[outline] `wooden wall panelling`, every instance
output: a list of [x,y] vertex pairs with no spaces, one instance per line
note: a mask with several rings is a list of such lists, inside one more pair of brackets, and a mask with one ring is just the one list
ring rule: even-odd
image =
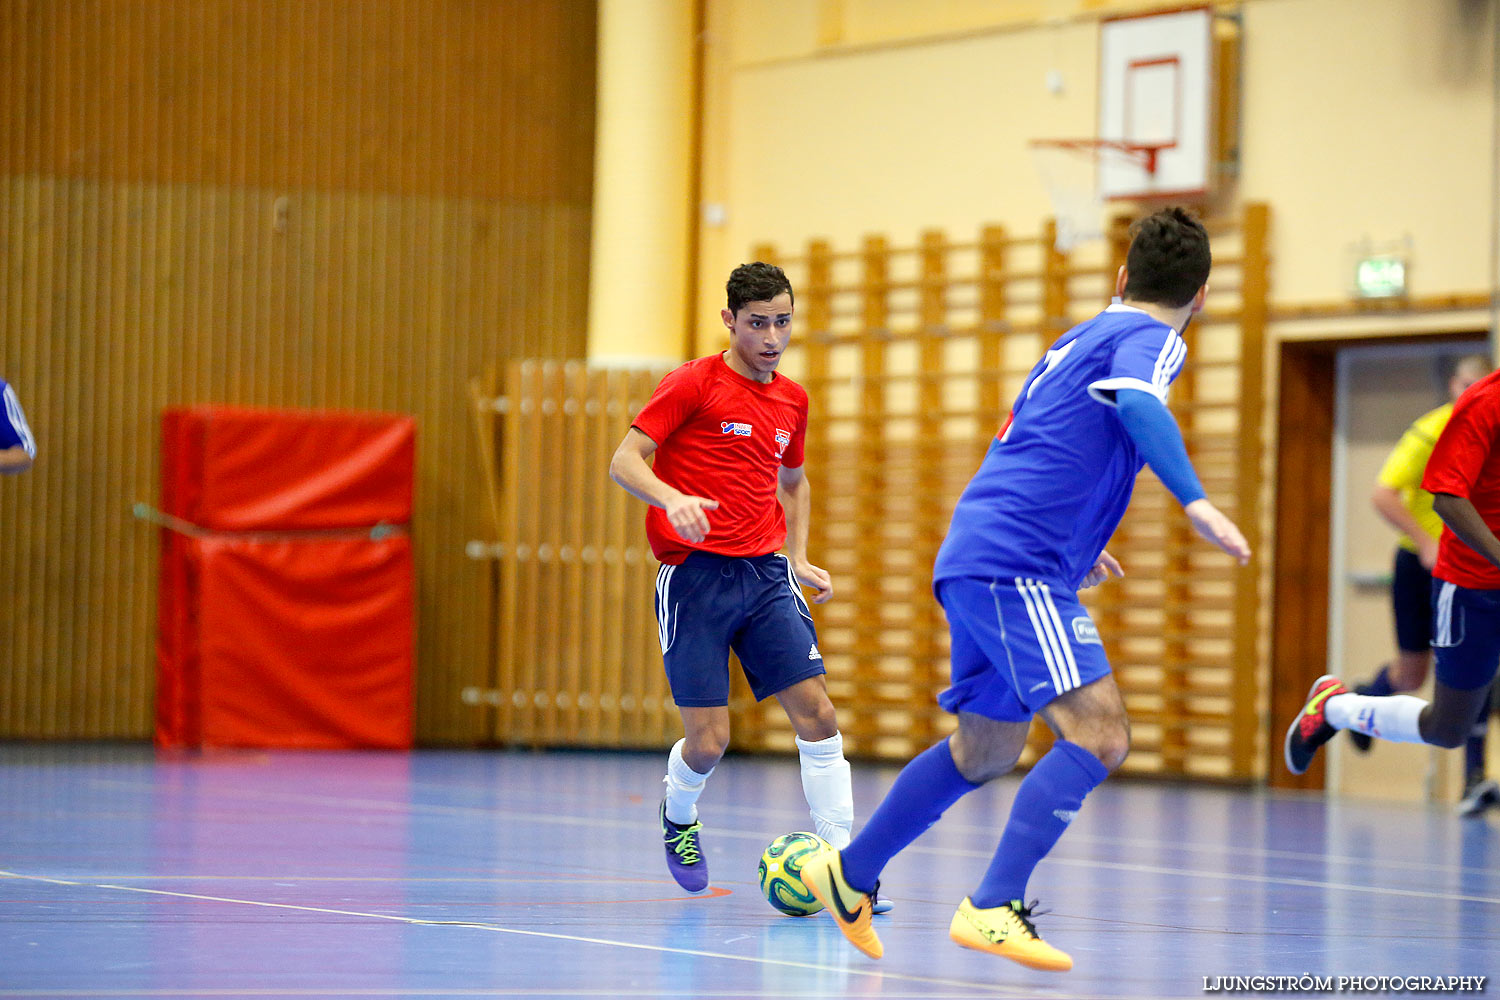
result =
[[[630,631],[624,564],[620,556],[637,532],[643,532],[642,520],[631,496],[616,488],[607,492],[610,514],[605,542],[600,554],[609,588],[609,606],[612,610],[606,659],[606,683],[603,700],[607,710],[605,733],[620,745],[627,741],[630,731],[624,724],[619,702],[627,681],[632,681],[626,660]],[[622,421],[630,420],[632,395],[628,380],[614,375],[608,394],[610,428],[618,427]]]
[[545,456],[553,442],[546,441],[542,406],[544,393],[543,362],[526,360],[520,364],[518,390],[521,431],[521,464],[519,477],[507,486],[519,497],[518,542],[513,555],[518,564],[519,613],[512,625],[516,639],[517,686],[511,695],[517,709],[518,731],[513,735],[518,742],[540,745],[543,736],[537,703],[543,654],[540,641],[544,608],[542,592],[541,564],[538,554],[545,516],[541,475]]
[[565,463],[568,434],[564,419],[562,366],[555,361],[542,362],[538,390],[538,461],[530,471],[535,483],[536,541],[533,557],[536,566],[537,600],[534,622],[535,666],[533,701],[537,709],[536,742],[551,745],[558,739],[558,696],[564,691],[561,664],[561,639],[564,626],[560,552],[563,542],[563,503],[568,485]]
[[[832,375],[833,316],[832,307],[833,261],[829,242],[817,239],[809,244],[805,283],[806,303],[799,323],[804,385],[809,387],[810,407],[804,466],[813,482],[809,535],[809,557],[832,574],[835,591],[833,602],[840,604],[848,598],[849,579],[841,579],[826,542],[828,529],[839,516],[842,489],[833,462],[837,447],[833,439],[834,423],[826,392],[814,399],[810,385],[827,385]],[[865,709],[853,695],[859,683],[852,657],[828,650],[849,646],[847,641],[830,643],[830,630],[835,628],[829,615],[818,616],[818,610],[830,607],[826,604],[814,611],[830,694],[839,716],[841,731],[847,733],[852,719]],[[768,260],[777,259],[774,248],[762,246]]]
[[[610,502],[623,492],[607,481],[600,490],[588,491],[574,501],[580,513],[578,562],[580,575],[581,609],[576,625],[580,640],[580,668],[579,731],[593,733],[603,739],[601,695],[607,689],[606,634],[617,631],[616,624],[609,617],[617,608],[608,602],[607,579],[602,570],[602,553],[610,528]],[[583,457],[583,476],[593,469],[603,476],[617,443],[608,438],[613,427],[606,371],[586,368],[584,374],[585,389],[579,421],[586,439],[579,449]]]
[[498,429],[497,413],[493,401],[499,397],[499,388],[496,375],[491,372],[483,376],[475,376],[469,379],[468,386],[478,446],[478,466],[483,482],[489,531],[492,537],[500,538],[505,520],[504,505],[500,490],[501,474],[499,466]]
[[522,542],[520,527],[522,497],[518,490],[505,488],[518,480],[524,467],[522,452],[522,425],[519,407],[519,365],[506,365],[505,376],[504,417],[500,422],[500,467],[504,477],[497,491],[503,499],[502,526],[498,539],[500,562],[496,651],[498,658],[493,674],[492,692],[496,709],[493,718],[494,731],[489,734],[493,739],[515,731],[518,708],[510,696],[521,684],[516,625],[521,613],[520,582],[520,564],[515,554]]
[[1006,323],[1009,310],[1007,299],[1008,242],[1004,228],[997,225],[987,225],[981,230],[978,278],[978,335],[980,344],[978,353],[976,399],[979,420],[978,435],[983,434],[987,422],[997,434],[1010,402],[1002,397],[1000,374],[1004,367],[1004,346]]
[[[610,513],[600,555],[608,591],[608,607],[613,610],[605,652],[605,685],[603,696],[606,720],[603,735],[621,745],[627,744],[630,731],[624,722],[619,702],[637,679],[629,673],[628,652],[630,645],[631,613],[623,553],[636,533],[644,532],[642,520],[632,516],[634,507],[617,487],[612,482],[606,488]],[[630,419],[632,398],[631,387],[626,379],[616,378],[606,395],[610,425],[615,427]]]
[[917,323],[922,335],[918,351],[915,445],[925,453],[928,466],[922,475],[906,481],[905,487],[914,493],[913,525],[909,574],[913,605],[911,655],[915,667],[908,692],[911,720],[908,732],[913,743],[920,747],[935,741],[937,717],[930,710],[934,691],[947,684],[947,622],[932,594],[932,568],[946,530],[951,507],[944,492],[923,487],[927,481],[943,482],[942,469],[950,448],[944,424],[945,379],[939,375],[948,370],[949,294],[954,277],[949,273],[950,248],[942,231],[930,230],[921,234],[919,257],[920,290]]
[[[561,700],[558,732],[564,741],[582,731],[583,716],[580,703],[587,700],[582,696],[595,690],[585,677],[585,634],[587,615],[587,582],[582,555],[585,545],[589,495],[597,490],[555,496],[563,522],[559,552],[560,600],[552,625],[562,642],[559,660]],[[614,485],[605,479],[606,463],[595,463],[589,444],[590,420],[585,408],[591,399],[589,371],[583,363],[569,362],[566,366],[562,400],[566,446],[562,455],[567,467],[564,485],[585,482],[591,475],[599,479],[604,489]]]
[[476,742],[490,727],[459,692],[488,684],[486,574],[462,555],[485,515],[462,380],[511,356],[574,357],[584,349],[594,87],[593,3],[453,5],[439,0],[402,0],[379,8],[346,0],[320,5],[209,0],[205,4],[23,5],[0,12],[4,67],[0,72],[0,302],[7,333],[0,346],[0,371],[16,383],[43,446],[37,469],[0,492],[0,523],[28,540],[0,557],[0,583],[13,597],[0,625],[14,639],[0,674],[0,737],[141,738],[151,733],[156,537],[126,515],[133,501],[155,499],[159,409],[181,403],[368,408],[411,412],[419,418],[417,509],[413,527],[418,565],[418,737],[427,742]]
[[1263,502],[1266,495],[1266,477],[1261,466],[1266,452],[1263,441],[1266,330],[1270,298],[1270,207],[1262,202],[1245,206],[1243,224],[1244,259],[1241,278],[1241,338],[1238,359],[1238,402],[1235,468],[1238,521],[1252,552],[1252,566],[1242,570],[1233,592],[1235,632],[1233,640],[1232,704],[1232,772],[1241,775],[1264,773],[1265,763],[1259,759],[1257,734],[1261,696],[1258,683],[1260,658],[1259,585],[1260,572],[1256,559],[1262,563],[1272,555],[1263,549],[1261,531]]
[[578,363],[518,362],[509,367],[505,396],[507,452],[517,459],[504,463],[502,489],[515,543],[501,542],[502,591],[496,610],[503,636],[493,698],[502,707],[490,737],[500,744],[650,747],[669,743],[680,726],[662,668],[653,602],[657,567],[643,533],[644,506],[608,479],[609,460],[634,416],[664,372],[595,370]]
[[[888,562],[899,544],[886,535],[891,519],[891,480],[900,476],[889,467],[897,441],[892,439],[888,353],[891,318],[891,250],[885,237],[872,236],[865,239],[859,264],[863,274],[858,290],[861,338],[854,350],[856,361],[854,412],[841,412],[845,462],[829,463],[841,471],[831,478],[829,489],[852,490],[850,518],[853,534],[845,547],[846,621],[852,635],[852,686],[845,700],[862,714],[854,728],[853,748],[858,752],[872,735],[899,728],[908,721],[902,711],[892,723],[886,710],[892,703],[878,694],[886,686],[883,618],[891,599],[881,586],[889,574]],[[826,379],[820,389],[826,395],[832,387]],[[893,699],[899,709],[905,698]]]
[[488,669],[482,684],[474,683],[460,691],[461,700],[479,712],[485,735],[496,731],[499,706],[494,696],[499,689],[498,673],[501,662],[501,577],[504,563],[499,557],[503,539],[507,536],[506,501],[499,490],[502,480],[502,426],[497,405],[502,402],[499,373],[493,368],[469,380],[470,403],[473,412],[479,471],[484,478],[487,529],[482,539],[472,539],[465,548],[481,581],[481,597],[472,613],[480,617],[478,654]]

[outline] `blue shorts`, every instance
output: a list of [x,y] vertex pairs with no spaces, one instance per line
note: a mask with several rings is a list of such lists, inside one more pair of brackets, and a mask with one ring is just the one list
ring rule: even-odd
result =
[[940,580],[935,589],[949,621],[951,640],[951,686],[939,695],[939,704],[950,713],[969,712],[999,721],[1025,721],[1057,697],[1107,675],[1111,670],[1094,623],[1072,589],[1060,583],[1018,577],[992,580],[964,577]]
[[1435,676],[1437,681],[1455,690],[1474,690],[1489,684],[1496,675],[1500,660],[1500,590],[1473,590],[1434,577],[1432,590],[1433,636],[1432,646],[1435,657]]
[[665,668],[675,704],[687,707],[714,707],[729,704],[728,652],[734,649],[757,702],[805,679],[825,672],[810,611],[788,561],[780,553],[739,559],[695,551],[680,565],[662,565],[657,577],[655,605]]

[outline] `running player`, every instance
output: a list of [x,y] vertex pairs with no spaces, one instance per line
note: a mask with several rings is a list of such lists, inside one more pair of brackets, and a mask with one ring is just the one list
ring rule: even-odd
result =
[[1025,897],[1031,872],[1063,834],[1088,793],[1125,759],[1130,741],[1127,714],[1096,629],[1075,591],[1123,573],[1103,547],[1122,518],[1142,464],[1150,464],[1201,535],[1244,564],[1251,554],[1239,529],[1206,499],[1165,400],[1187,354],[1181,334],[1205,300],[1211,258],[1204,226],[1181,209],[1169,207],[1138,222],[1115,288],[1119,299],[1097,316],[1062,335],[1031,370],[1007,421],[959,501],[934,569],[934,588],[950,624],[952,685],[938,697],[943,708],[958,715],[957,732],[910,761],[862,831],[843,851],[824,850],[803,866],[804,879],[853,944],[872,958],[884,951],[869,919],[870,900],[885,865],[965,793],[1012,770],[1024,747],[1031,719],[1039,714],[1059,737],[1021,782],[990,867],[951,919],[950,937],[960,945],[1003,956],[1031,967],[1059,971],[1071,968],[1071,957],[1038,938]]
[[1435,664],[1434,698],[1430,704],[1411,695],[1370,696],[1351,692],[1336,676],[1324,675],[1313,684],[1306,705],[1289,727],[1285,741],[1285,761],[1292,774],[1305,773],[1317,749],[1342,728],[1391,741],[1459,747],[1474,727],[1500,663],[1500,481],[1500,371],[1479,380],[1458,400],[1427,464],[1421,487],[1434,495],[1434,509],[1445,524],[1433,573],[1432,599]]
[[36,453],[35,441],[15,391],[4,379],[0,379],[0,397],[3,401],[3,406],[0,410],[0,473],[14,474],[26,471],[32,466]]
[[727,306],[720,315],[729,333],[729,349],[684,364],[666,375],[634,421],[611,461],[611,478],[648,505],[647,536],[659,562],[655,606],[665,667],[686,733],[669,754],[660,819],[668,868],[681,887],[696,892],[709,884],[696,803],[730,739],[728,652],[736,651],[756,699],[776,695],[795,730],[804,790],[817,834],[834,845],[848,844],[853,818],[851,780],[810,612],[799,585],[811,587],[815,604],[832,598],[830,574],[807,559],[811,488],[803,470],[808,404],[806,390],[776,370],[790,339],[794,305],[791,285],[781,268],[758,262],[737,267],[727,280]]
[[[1431,570],[1436,561],[1443,522],[1433,508],[1433,496],[1421,488],[1423,474],[1435,443],[1463,392],[1492,369],[1487,356],[1473,353],[1459,358],[1447,382],[1448,401],[1414,420],[1384,461],[1371,496],[1375,509],[1400,535],[1393,563],[1391,594],[1397,644],[1396,658],[1381,667],[1372,679],[1354,686],[1355,693],[1381,696],[1417,690],[1425,682],[1431,664],[1432,586]],[[1484,770],[1487,712],[1482,712],[1465,744],[1465,781],[1459,809],[1461,815],[1478,814],[1489,804],[1488,794],[1494,783],[1485,781]],[[1368,752],[1372,738],[1355,730],[1349,730],[1350,740],[1358,752]]]

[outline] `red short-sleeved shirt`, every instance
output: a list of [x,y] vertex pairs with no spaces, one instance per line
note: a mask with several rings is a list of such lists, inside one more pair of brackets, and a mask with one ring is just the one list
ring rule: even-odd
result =
[[666,375],[632,424],[658,444],[652,468],[659,479],[684,493],[718,501],[718,508],[707,512],[711,533],[697,545],[684,540],[670,524],[663,509],[652,505],[647,511],[647,536],[658,561],[678,565],[694,550],[736,557],[765,555],[780,550],[786,539],[785,515],[775,493],[779,468],[802,466],[809,400],[804,389],[781,373],[765,384],[733,372],[720,353],[687,362]]
[[[1472,385],[1456,403],[1451,417],[1435,445],[1422,479],[1422,488],[1432,493],[1445,493],[1469,499],[1491,531],[1500,536],[1500,372],[1494,372]],[[1471,589],[1500,589],[1500,569],[1466,544],[1445,526],[1440,541],[1438,560],[1433,571],[1434,577]]]

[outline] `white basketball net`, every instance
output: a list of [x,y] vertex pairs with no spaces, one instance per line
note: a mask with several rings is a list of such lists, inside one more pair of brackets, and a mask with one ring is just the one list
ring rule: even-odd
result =
[[1112,146],[1079,146],[1032,144],[1030,149],[1035,167],[1048,195],[1057,224],[1055,245],[1059,252],[1067,252],[1077,245],[1104,236],[1106,223],[1106,201],[1100,191],[1099,168],[1102,161],[1137,163],[1131,153]]

